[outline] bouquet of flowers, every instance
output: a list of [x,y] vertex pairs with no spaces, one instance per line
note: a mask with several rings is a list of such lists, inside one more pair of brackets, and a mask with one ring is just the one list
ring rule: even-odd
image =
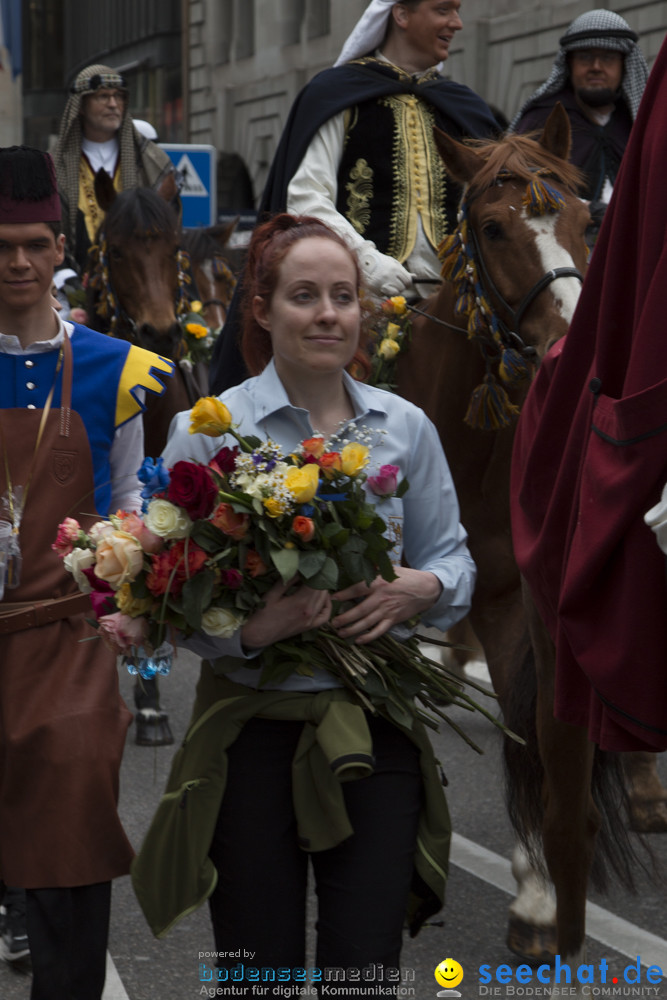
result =
[[183,360],[193,365],[199,362],[210,364],[213,350],[219,331],[211,329],[206,323],[203,316],[203,304],[196,299],[188,303],[187,311],[178,317],[182,331],[184,350]]
[[411,319],[405,296],[394,296],[384,300],[371,323],[371,332],[368,347],[370,357],[371,369],[366,381],[370,384],[392,392],[396,390],[395,372],[396,360],[408,347],[411,330]]
[[[378,476],[369,476],[370,446],[354,440],[333,451],[322,437],[307,438],[288,456],[273,442],[238,435],[227,407],[215,397],[200,399],[192,410],[190,432],[218,436],[229,433],[235,440],[234,448],[225,446],[206,464],[181,460],[168,470],[161,460],[146,459],[140,471],[145,506],[142,515],[120,511],[85,532],[73,518],[62,522],[54,545],[82,591],[90,593],[97,627],[103,638],[117,653],[130,654],[131,664],[144,656],[163,663],[165,643],[175,629],[188,636],[196,632],[229,638],[263,601],[268,590],[280,579],[334,592],[360,581],[370,583],[379,575],[390,581],[395,575],[391,560],[392,543],[377,507],[368,500],[367,489],[381,498],[403,494],[409,487],[396,466],[381,466]],[[442,710],[445,702],[480,710],[494,722],[496,718],[465,695],[458,680],[421,653],[417,639],[405,628],[401,639],[389,634],[363,647],[342,639],[329,625],[271,645],[248,664],[262,670],[260,683],[279,681],[291,673],[311,674],[316,666],[334,673],[361,704],[409,727],[417,717],[435,729],[442,718],[458,729]]]

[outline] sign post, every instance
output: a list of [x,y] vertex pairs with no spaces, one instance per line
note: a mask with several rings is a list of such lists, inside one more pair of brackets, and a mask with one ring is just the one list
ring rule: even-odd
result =
[[184,228],[197,228],[215,225],[217,217],[216,149],[210,145],[167,143],[159,143],[160,147],[164,150],[173,162],[181,183],[180,195],[183,211],[182,224]]

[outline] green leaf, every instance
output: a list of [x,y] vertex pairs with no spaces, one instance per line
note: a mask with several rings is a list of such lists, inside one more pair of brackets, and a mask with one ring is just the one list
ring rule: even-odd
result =
[[308,579],[308,585],[314,589],[332,591],[338,589],[339,585],[339,570],[336,562],[332,559],[327,557],[321,570],[316,574]]
[[409,481],[405,478],[400,481],[394,495],[399,498],[403,497],[409,488]]
[[279,572],[284,583],[288,583],[297,573],[299,568],[299,550],[295,548],[288,549],[284,548],[279,549],[271,548],[270,553],[270,557],[273,564]]
[[322,570],[327,559],[326,552],[322,550],[317,550],[313,551],[299,551],[299,572],[304,578],[308,580]]
[[211,601],[215,579],[214,573],[209,570],[202,570],[185,582],[182,592],[183,604],[183,611],[186,621],[197,632],[201,627],[201,615],[208,607]]
[[218,528],[209,521],[203,520],[198,520],[193,526],[190,536],[192,540],[208,553],[217,553],[227,545],[228,541],[228,537]]

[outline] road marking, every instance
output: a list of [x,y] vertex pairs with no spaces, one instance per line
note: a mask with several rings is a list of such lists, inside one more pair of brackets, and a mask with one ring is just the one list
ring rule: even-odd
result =
[[101,1000],[130,1000],[129,996],[124,987],[110,954],[107,951],[106,976],[105,985]]
[[[589,901],[586,908],[586,931],[588,936],[634,960],[640,955],[643,965],[657,965],[663,970],[667,969],[667,941],[615,915]],[[498,888],[512,896],[516,895],[516,883],[512,875],[510,862],[506,859],[464,837],[453,833],[450,859],[456,866]]]

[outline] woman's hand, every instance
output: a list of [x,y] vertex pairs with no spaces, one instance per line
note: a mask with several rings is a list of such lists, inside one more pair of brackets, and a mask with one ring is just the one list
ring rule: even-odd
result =
[[323,625],[329,620],[332,609],[331,595],[327,591],[317,590],[291,581],[287,584],[280,582],[274,585],[265,596],[265,604],[251,615],[241,629],[241,640],[244,649],[257,649]]
[[365,644],[381,636],[393,626],[431,607],[438,599],[442,589],[440,581],[433,573],[404,567],[396,567],[397,578],[390,582],[380,577],[376,578],[370,586],[360,583],[334,594],[332,599],[343,602],[355,600],[355,605],[335,617],[331,623],[341,637],[353,639],[359,644]]

